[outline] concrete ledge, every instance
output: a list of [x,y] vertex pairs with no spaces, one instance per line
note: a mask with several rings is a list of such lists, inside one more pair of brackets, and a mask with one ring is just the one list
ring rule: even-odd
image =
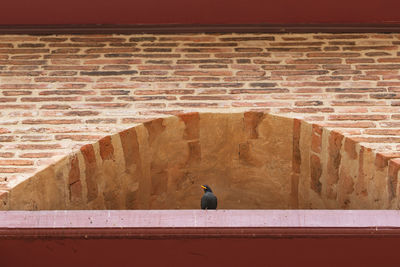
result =
[[0,211],[0,238],[35,238],[39,237],[52,238],[66,237],[71,238],[115,238],[119,237],[130,238],[158,238],[235,237],[312,237],[335,236],[400,236],[400,212],[392,210],[220,210],[214,211],[186,210],[92,210],[89,211]]

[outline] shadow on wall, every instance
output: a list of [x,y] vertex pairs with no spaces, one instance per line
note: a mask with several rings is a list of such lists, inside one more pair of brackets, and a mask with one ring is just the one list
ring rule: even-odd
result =
[[202,193],[201,184],[209,184],[217,195],[220,209],[385,209],[398,208],[398,189],[397,178],[399,167],[397,161],[381,159],[375,152],[334,131],[296,119],[255,112],[229,114],[217,113],[193,113],[150,121],[84,146],[76,153],[71,154],[22,183],[11,189],[1,208],[11,210],[80,209],[199,209]]

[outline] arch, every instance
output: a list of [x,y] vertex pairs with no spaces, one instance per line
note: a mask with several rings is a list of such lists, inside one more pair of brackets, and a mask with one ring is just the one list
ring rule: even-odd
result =
[[390,209],[398,207],[398,173],[400,161],[374,151],[337,132],[316,124],[311,124],[301,120],[258,112],[239,113],[192,113],[152,120],[113,135],[107,136],[95,143],[86,145],[11,189],[3,200],[2,209],[11,210],[78,209],[198,209],[201,192],[200,184],[208,183],[219,197],[219,208],[230,209]]

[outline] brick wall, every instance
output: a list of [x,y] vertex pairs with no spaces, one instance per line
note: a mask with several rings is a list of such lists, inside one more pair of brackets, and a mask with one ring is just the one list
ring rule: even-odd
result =
[[200,34],[180,35],[48,35],[44,36],[2,35],[0,41],[0,190],[6,191],[30,176],[85,144],[95,142],[104,136],[113,134],[133,126],[148,119],[188,112],[238,112],[254,110],[298,118],[336,130],[378,153],[377,158],[387,163],[388,158],[400,157],[400,93],[400,34]]

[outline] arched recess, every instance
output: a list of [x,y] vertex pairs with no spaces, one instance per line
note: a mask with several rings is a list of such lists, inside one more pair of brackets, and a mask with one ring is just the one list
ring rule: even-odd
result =
[[210,184],[219,199],[219,208],[224,209],[385,209],[398,208],[398,181],[399,160],[385,157],[339,133],[305,121],[257,112],[240,113],[193,113],[152,120],[114,135],[105,137],[93,144],[84,145],[78,152],[69,155],[13,188],[3,200],[1,208],[8,210],[83,209],[198,209],[202,192],[200,184]]

